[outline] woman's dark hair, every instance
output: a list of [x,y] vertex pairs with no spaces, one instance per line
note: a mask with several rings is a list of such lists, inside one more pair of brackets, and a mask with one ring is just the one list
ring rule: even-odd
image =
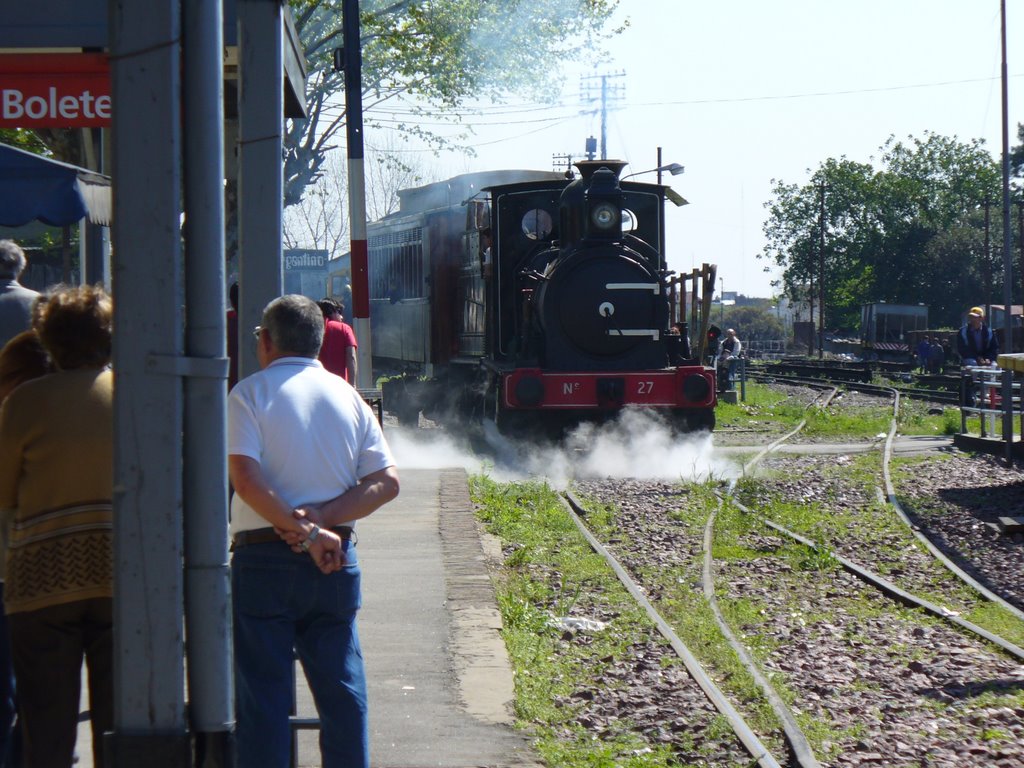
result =
[[0,351],[0,402],[20,384],[52,372],[52,366],[48,355],[34,330],[28,330],[13,337]]
[[101,286],[59,286],[38,300],[34,317],[35,330],[56,367],[61,370],[92,367],[99,368],[108,364],[111,358],[113,309],[111,299]]
[[332,317],[336,315],[344,317],[344,305],[339,301],[332,297],[326,297],[317,302],[325,319]]

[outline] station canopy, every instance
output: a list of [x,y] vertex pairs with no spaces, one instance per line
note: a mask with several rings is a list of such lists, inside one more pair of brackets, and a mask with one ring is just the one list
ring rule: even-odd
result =
[[36,220],[52,226],[62,226],[74,224],[87,216],[92,223],[109,226],[112,206],[110,181],[109,177],[72,165],[52,160],[8,145],[0,144],[0,225],[10,227],[22,226]]

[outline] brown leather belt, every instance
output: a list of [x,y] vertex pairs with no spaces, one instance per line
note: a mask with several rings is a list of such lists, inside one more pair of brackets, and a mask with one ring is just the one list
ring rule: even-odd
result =
[[[275,542],[284,543],[272,527],[268,527],[239,532],[233,535],[231,550],[237,549],[248,545]],[[341,525],[326,529],[338,535],[343,540],[354,540],[354,530],[351,526]]]

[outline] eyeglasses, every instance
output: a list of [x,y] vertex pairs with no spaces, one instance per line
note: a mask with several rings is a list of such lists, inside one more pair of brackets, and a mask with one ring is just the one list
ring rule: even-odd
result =
[[259,339],[263,330],[262,326],[257,325],[253,330],[253,334],[254,338]]

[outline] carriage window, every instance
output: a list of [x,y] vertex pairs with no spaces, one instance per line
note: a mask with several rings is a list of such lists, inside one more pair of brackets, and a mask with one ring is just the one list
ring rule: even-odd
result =
[[544,209],[537,208],[529,211],[525,214],[522,220],[522,231],[529,238],[534,240],[545,239],[551,232],[553,227],[552,216]]

